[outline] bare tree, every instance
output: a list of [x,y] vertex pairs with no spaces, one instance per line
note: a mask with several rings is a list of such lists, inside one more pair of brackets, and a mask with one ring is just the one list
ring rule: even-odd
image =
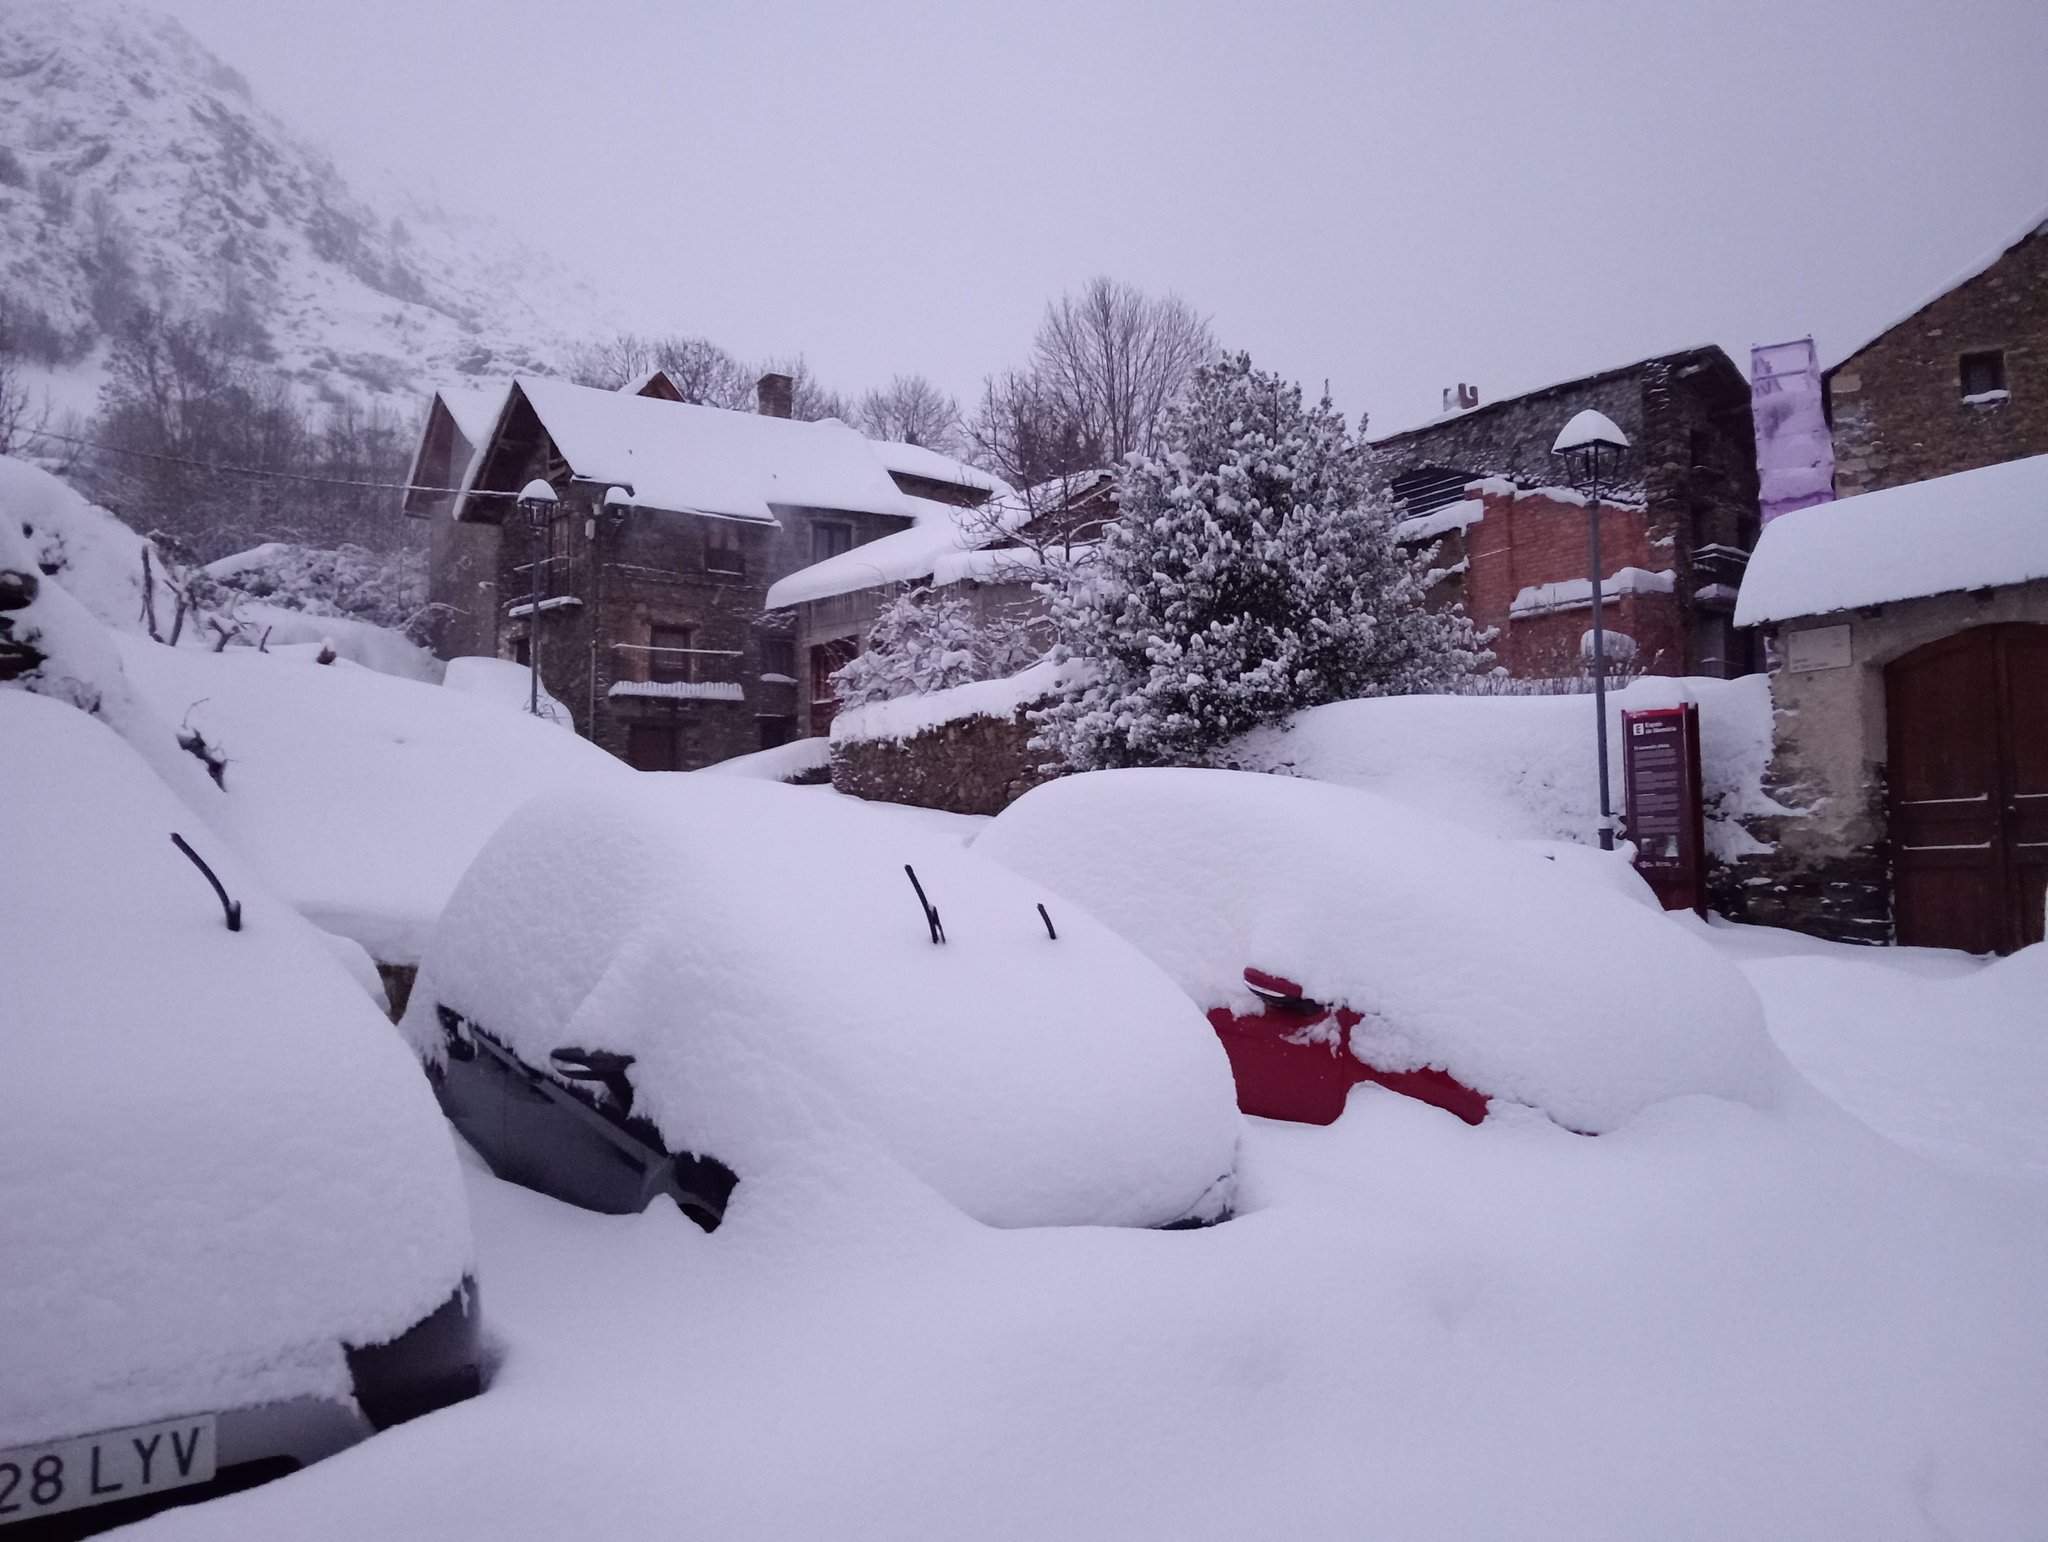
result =
[[859,402],[857,427],[873,438],[899,441],[955,455],[961,448],[961,415],[957,401],[922,375],[896,375],[886,388],[868,390]]
[[1077,294],[1064,295],[1049,304],[1034,340],[1031,371],[1065,420],[1079,426],[1111,462],[1150,447],[1152,426],[1165,406],[1178,394],[1196,368],[1216,356],[1216,345],[1207,321],[1176,295],[1154,297],[1131,285],[1098,276]]
[[47,397],[40,410],[35,407],[26,377],[25,360],[6,309],[0,305],[0,455],[18,453],[48,424]]
[[615,390],[658,369],[666,371],[688,402],[737,410],[749,410],[753,399],[753,377],[746,367],[724,349],[704,337],[682,335],[659,336],[622,332],[577,348],[568,361],[570,378],[576,383]]
[[1017,489],[1028,489],[1102,466],[1108,458],[1086,424],[1070,417],[1052,389],[1035,372],[1009,370],[985,380],[980,404],[965,430],[970,457]]

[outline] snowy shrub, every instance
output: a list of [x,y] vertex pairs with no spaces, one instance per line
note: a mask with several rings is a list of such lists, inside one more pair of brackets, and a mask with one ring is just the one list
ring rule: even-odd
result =
[[206,571],[230,600],[236,594],[311,615],[355,618],[401,633],[414,642],[424,642],[429,612],[424,554],[417,551],[376,552],[354,544],[322,548],[273,541],[208,565]]
[[1357,697],[1446,689],[1486,660],[1485,650],[1463,613],[1425,608],[1428,553],[1410,557],[1393,540],[1391,506],[1370,488],[1360,450],[1329,401],[1305,409],[1299,387],[1257,370],[1242,353],[1198,370],[1189,395],[1165,414],[1155,454],[1128,462],[1120,486],[1121,517],[1107,528],[1095,559],[1048,588],[1062,659],[1077,658],[1095,667],[1095,683],[1041,713],[1039,744],[1074,769],[1150,764],[1201,764],[1232,737],[1303,707]]
[[956,590],[941,592],[922,585],[905,589],[884,607],[869,635],[863,652],[832,676],[840,706],[851,709],[910,695],[922,695],[973,682],[1008,677],[1036,662],[1044,650],[1027,621],[1013,617],[979,621],[969,600]]

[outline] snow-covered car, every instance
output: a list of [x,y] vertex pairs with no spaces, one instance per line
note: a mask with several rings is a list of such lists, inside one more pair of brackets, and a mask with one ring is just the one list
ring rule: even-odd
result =
[[1694,1092],[1766,1105],[1782,1068],[1748,984],[1702,939],[1658,910],[1616,857],[1600,875],[1550,853],[1473,834],[1369,792],[1296,778],[1229,770],[1124,770],[1070,776],[1031,790],[979,833],[972,850],[1039,882],[1121,931],[1167,972],[1210,1017],[1232,1055],[1245,1111],[1333,1121],[1355,1082],[1375,1081],[1478,1122],[1496,1100],[1531,1105],[1570,1130],[1609,1131],[1652,1102]]
[[1162,1226],[1219,1219],[1229,1206],[1239,1124],[1227,1061],[1200,1015],[1155,965],[1097,921],[943,837],[893,821],[833,792],[714,776],[642,776],[627,786],[542,795],[510,818],[463,876],[429,944],[402,1026],[431,1065],[446,1112],[500,1175],[600,1211],[633,1212],[666,1194],[709,1230],[737,1184],[785,1159],[792,1143],[878,1150],[970,1216],[996,1226],[1091,1224]]
[[[0,689],[0,1268],[0,1534],[81,1535],[174,1503],[249,1486],[332,1453],[382,1428],[474,1393],[479,1385],[479,1331],[467,1206],[454,1144],[414,1060],[370,997],[377,977],[359,948],[327,938],[273,898],[113,730],[77,706]],[[226,895],[171,839],[176,832],[209,867]]]

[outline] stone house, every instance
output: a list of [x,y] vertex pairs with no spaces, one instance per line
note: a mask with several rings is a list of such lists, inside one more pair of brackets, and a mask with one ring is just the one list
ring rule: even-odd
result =
[[1613,420],[1632,442],[1613,486],[1602,494],[1603,621],[1610,634],[1610,659],[1651,673],[1735,676],[1754,668],[1752,643],[1732,625],[1736,592],[1758,529],[1758,488],[1749,381],[1721,349],[1705,347],[1655,357],[1482,405],[1467,386],[1446,395],[1445,412],[1428,423],[1371,441],[1378,474],[1402,516],[1396,535],[1413,548],[1439,542],[1437,603],[1461,602],[1477,622],[1496,631],[1492,647],[1509,674],[1530,678],[1577,674],[1590,624],[1586,500],[1569,486],[1550,448],[1560,427],[1580,410],[1594,408]]
[[1841,359],[1823,376],[1832,430],[1836,492],[1844,497],[2048,452],[2048,218],[2037,217],[2023,235],[1926,303]]
[[2006,952],[2042,938],[2048,879],[2048,454],[1852,496],[1778,517],[1764,530],[1742,590],[1736,619],[1769,635],[1775,720],[1770,791],[1790,812],[1756,823],[1771,851],[1743,861],[1739,909],[1748,919],[1834,938]]
[[[537,649],[542,682],[569,709],[578,732],[642,769],[689,769],[780,743],[801,731],[799,660],[791,616],[769,613],[764,600],[774,581],[796,569],[913,527],[940,492],[973,497],[978,474],[916,446],[876,443],[837,421],[793,421],[788,376],[763,376],[758,414],[682,403],[672,383],[658,374],[614,392],[523,376],[506,384],[495,409],[455,392],[437,395],[416,458],[407,512],[433,521],[431,590],[450,610],[436,652],[494,654],[526,663]],[[517,500],[535,477],[548,482],[558,500],[538,525]]]
[[770,609],[791,612],[809,687],[805,732],[827,733],[837,709],[830,676],[857,655],[882,608],[906,588],[924,584],[965,593],[978,620],[1041,616],[1045,607],[1032,585],[1040,566],[1089,545],[1103,522],[1114,517],[1115,474],[1100,468],[1016,491],[987,478],[981,498],[934,499],[913,527],[806,567],[779,580],[766,595]]

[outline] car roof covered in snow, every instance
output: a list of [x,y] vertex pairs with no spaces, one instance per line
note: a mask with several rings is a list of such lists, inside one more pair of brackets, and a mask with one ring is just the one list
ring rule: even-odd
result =
[[1709,946],[1658,911],[1541,854],[1479,836],[1368,792],[1283,776],[1233,771],[1135,770],[1070,775],[1030,791],[980,832],[972,849],[1056,890],[1129,936],[1203,1007],[1255,1005],[1241,973],[1248,966],[1299,984],[1310,999],[1360,1012],[1351,1045],[1383,1071],[1437,1067],[1489,1096],[1532,1104],[1577,1131],[1610,1130],[1654,1100],[1702,1092],[1761,1103],[1770,1097],[1779,1063],[1750,988]]
[[[0,1447],[274,1399],[348,1393],[342,1344],[386,1341],[443,1302],[471,1265],[466,1205],[452,1142],[407,1051],[366,990],[376,981],[359,949],[323,936],[281,904],[113,730],[76,706],[0,688],[0,910],[0,974],[7,1000],[0,1058],[0,1316],[7,1348],[0,1384]],[[184,833],[242,906],[242,929],[231,933],[211,887],[169,838]]]
[[[1195,1211],[1231,1172],[1238,1122],[1228,1062],[1204,1019],[1151,963],[1075,906],[1048,900],[1056,941],[1035,909],[1045,892],[942,837],[906,827],[839,796],[740,778],[644,775],[630,784],[539,798],[508,819],[457,887],[426,954],[403,1027],[426,1055],[440,1053],[445,1005],[540,1068],[563,1045],[631,1053],[636,1104],[673,1147],[718,1157],[746,1180],[787,1157],[792,1143],[876,1146],[973,1217],[995,1225],[1164,1223]],[[938,912],[946,941],[935,945],[906,863]]]
[[1867,493],[1783,514],[1765,526],[1742,580],[1735,617],[1738,624],[1753,625],[1832,613],[1899,600],[2048,579],[2048,455],[2039,455]]

